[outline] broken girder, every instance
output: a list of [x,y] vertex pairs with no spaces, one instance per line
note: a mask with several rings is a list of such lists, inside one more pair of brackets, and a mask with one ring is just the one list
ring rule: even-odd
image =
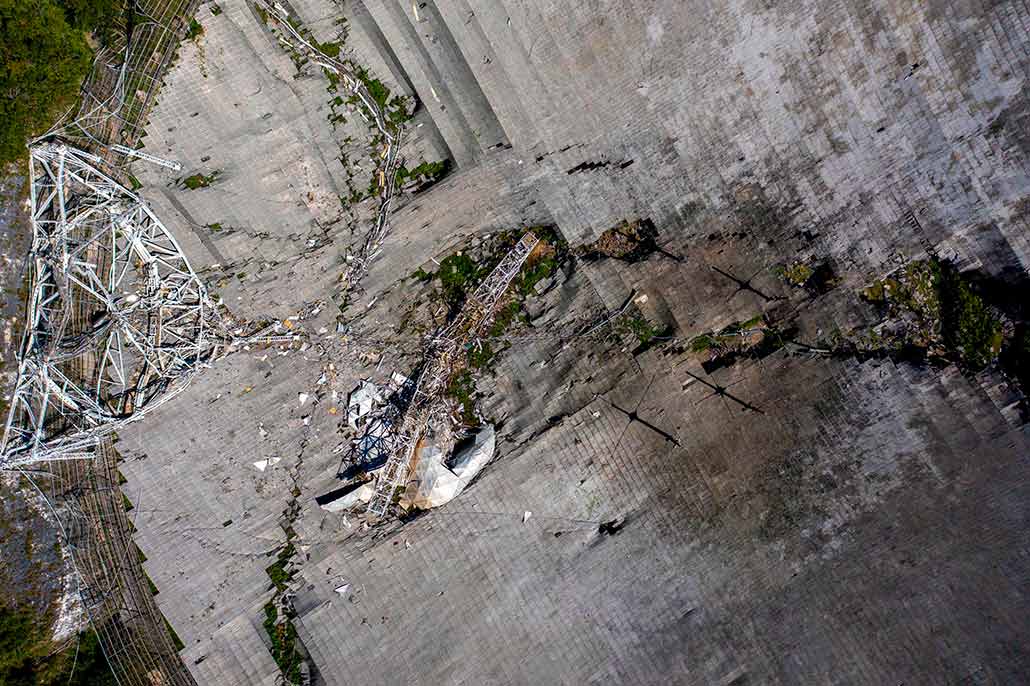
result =
[[249,342],[285,339],[266,331],[241,339],[230,330],[234,324],[220,313],[174,238],[139,197],[101,171],[102,159],[53,140],[30,147],[31,213],[32,242],[29,257],[29,289],[17,379],[0,448],[0,469],[12,469],[40,461],[91,458],[100,438],[138,419],[181,392],[200,369],[226,349]]
[[396,426],[390,454],[376,481],[375,489],[366,512],[379,517],[385,515],[398,489],[406,483],[412,461],[425,434],[431,418],[440,410],[448,382],[467,346],[475,340],[491,320],[499,301],[537,244],[538,238],[528,231],[469,297],[453,322],[429,343],[421,371],[415,379],[412,399]]

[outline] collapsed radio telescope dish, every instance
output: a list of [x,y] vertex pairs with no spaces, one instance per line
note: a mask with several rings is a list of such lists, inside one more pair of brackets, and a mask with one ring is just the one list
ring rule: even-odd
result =
[[184,389],[201,366],[232,340],[228,328],[173,236],[139,197],[101,171],[102,159],[60,143],[50,141],[30,148],[32,246],[29,258],[29,293],[26,308],[26,326],[19,354],[19,368],[0,453],[0,468],[8,469],[39,461],[90,457],[99,437],[141,417]]

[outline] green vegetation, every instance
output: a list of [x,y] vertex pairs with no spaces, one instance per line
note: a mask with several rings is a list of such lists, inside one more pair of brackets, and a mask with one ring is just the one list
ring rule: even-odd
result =
[[767,324],[763,315],[759,314],[748,319],[732,323],[719,330],[700,334],[692,338],[688,343],[689,350],[694,353],[703,354],[710,360],[722,360],[728,362],[739,356],[762,357],[782,347],[785,343],[785,335]]
[[[100,648],[95,632],[88,630],[78,636],[78,654],[76,658],[76,641],[72,641],[62,652],[54,653],[58,647],[51,643],[49,623],[37,621],[30,610],[0,606],[0,683],[9,686],[112,686],[116,683]],[[73,661],[76,666],[72,672]]]
[[[522,236],[524,232],[512,230],[491,235],[484,246],[470,250],[460,251],[443,259],[434,274],[420,268],[410,276],[420,283],[437,283],[432,298],[447,305],[449,316],[454,316],[461,308],[470,294],[496,266]],[[512,283],[512,287],[499,303],[487,332],[490,339],[501,338],[512,325],[519,321],[528,321],[523,309],[526,298],[533,294],[538,283],[554,274],[569,253],[568,246],[554,229],[534,227],[529,230],[542,239]],[[478,372],[489,371],[508,344],[494,340],[480,340],[465,350],[465,368],[451,376],[445,394],[457,402],[464,422],[470,425],[478,424],[474,399],[476,389],[475,378],[470,370]]]
[[53,0],[0,0],[0,53],[3,65],[0,69],[0,89],[5,95],[0,101],[0,163],[7,163],[23,157],[28,138],[45,132],[57,117],[73,104],[81,81],[89,69],[91,56],[82,27],[94,25],[105,10],[106,2],[91,3],[87,0],[64,3],[66,12]]
[[470,367],[477,370],[488,369],[494,358],[495,354],[491,344],[487,341],[483,341],[477,345],[473,345],[469,348],[467,358]]
[[427,272],[420,267],[419,269],[412,273],[411,278],[414,278],[417,282],[421,283],[425,283],[430,281],[434,278],[435,274],[431,272]]
[[342,42],[328,42],[326,43],[317,44],[318,49],[327,56],[335,59],[339,57],[340,51],[342,46]]
[[57,4],[62,8],[69,24],[79,30],[89,32],[101,32],[107,27],[114,23],[117,18],[124,10],[124,0],[58,0]]
[[518,291],[523,295],[529,295],[533,293],[536,285],[541,281],[553,275],[556,270],[558,265],[556,257],[553,253],[541,257],[531,263],[527,262],[518,278],[517,285]]
[[182,651],[185,647],[185,645],[174,629],[170,624],[167,619],[164,619],[165,626],[171,638],[176,651]]
[[286,584],[292,577],[292,573],[285,572],[285,567],[296,552],[291,540],[279,553],[275,562],[266,569],[266,572],[272,581],[275,587],[278,591],[282,591],[286,590]]
[[702,334],[690,340],[689,345],[689,349],[693,352],[698,353],[702,353],[710,350],[718,344],[716,338],[710,334]]
[[799,262],[792,262],[791,264],[776,268],[776,274],[792,286],[803,287],[815,273],[814,269],[806,264]]
[[440,281],[443,298],[447,305],[453,308],[459,308],[464,301],[468,292],[474,289],[483,276],[489,272],[472,260],[467,253],[459,252],[444,259],[436,273]]
[[194,190],[210,186],[218,177],[220,174],[220,170],[214,170],[210,175],[205,175],[198,173],[185,178],[181,181],[185,187],[190,190]]
[[475,426],[479,424],[475,411],[473,396],[475,392],[475,383],[469,370],[463,370],[450,378],[446,391],[446,396],[451,398],[458,402],[462,410],[462,419],[468,426]]
[[128,512],[133,510],[134,508],[133,504],[125,494],[126,493],[122,493],[123,505],[125,511]]
[[975,370],[982,369],[999,356],[1003,341],[1003,336],[1000,322],[994,317],[981,297],[973,292],[969,284],[954,269],[945,269],[939,288],[942,304],[942,331],[945,345],[957,353],[962,363],[968,368]]
[[522,303],[518,300],[513,300],[508,303],[497,310],[488,335],[495,338],[502,336],[509,327],[517,318],[526,321],[526,316],[522,312]]
[[292,573],[288,573],[285,568],[296,552],[293,542],[295,536],[294,529],[287,527],[287,543],[279,552],[274,563],[265,569],[276,590],[275,597],[264,606],[265,617],[263,625],[271,643],[270,653],[287,681],[294,684],[300,683],[299,663],[296,659],[297,633],[292,621],[294,615],[289,614],[279,621],[275,598],[287,590],[287,583],[292,577]]
[[450,160],[443,160],[436,162],[423,162],[411,170],[402,165],[396,172],[396,182],[401,185],[411,181],[417,183],[420,190],[438,182],[450,169]]
[[186,40],[197,40],[204,32],[202,25],[194,19],[191,19],[186,35]]
[[637,315],[627,320],[624,325],[629,331],[635,335],[641,345],[645,345],[651,342],[657,336],[661,333],[660,329],[644,316]]
[[885,320],[899,322],[901,326],[892,327],[889,333],[868,332],[859,339],[858,347],[874,351],[907,348],[951,359],[968,369],[975,371],[982,369],[996,359],[1002,351],[1004,337],[1001,323],[969,281],[952,266],[935,260],[914,261],[883,279],[876,280],[861,292],[863,298],[886,309]]
[[265,617],[263,625],[271,643],[271,653],[274,660],[287,680],[294,684],[300,684],[300,666],[296,658],[296,651],[297,633],[288,615],[284,622],[278,623],[278,612],[274,603],[270,601],[264,607]]

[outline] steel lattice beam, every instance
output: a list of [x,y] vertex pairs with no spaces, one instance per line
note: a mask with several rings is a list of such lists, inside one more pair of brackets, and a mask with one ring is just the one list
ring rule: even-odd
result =
[[390,454],[384,467],[377,477],[375,490],[367,508],[367,513],[381,517],[386,513],[398,488],[406,483],[412,460],[426,432],[430,419],[439,411],[447,383],[467,345],[476,339],[491,319],[501,298],[538,242],[538,238],[528,231],[470,296],[453,322],[439,335],[430,342],[426,355],[426,361],[416,379],[412,399],[400,420],[391,442]]
[[136,421],[183,390],[197,371],[223,349],[235,343],[228,327],[176,241],[142,199],[100,171],[102,159],[55,141],[30,147],[31,209],[30,289],[25,330],[19,356],[19,370],[0,450],[0,468],[8,469],[39,461],[90,458],[100,438],[129,422]]

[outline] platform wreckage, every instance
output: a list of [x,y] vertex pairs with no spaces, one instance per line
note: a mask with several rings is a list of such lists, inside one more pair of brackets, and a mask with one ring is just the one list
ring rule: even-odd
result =
[[0,450],[0,469],[14,469],[41,462],[92,457],[100,439],[128,423],[137,421],[184,390],[200,369],[226,351],[248,343],[290,341],[292,336],[280,335],[275,325],[245,336],[243,329],[218,309],[172,235],[141,198],[104,173],[103,159],[59,142],[46,142],[30,148],[32,245],[29,257],[29,290],[18,371]]

